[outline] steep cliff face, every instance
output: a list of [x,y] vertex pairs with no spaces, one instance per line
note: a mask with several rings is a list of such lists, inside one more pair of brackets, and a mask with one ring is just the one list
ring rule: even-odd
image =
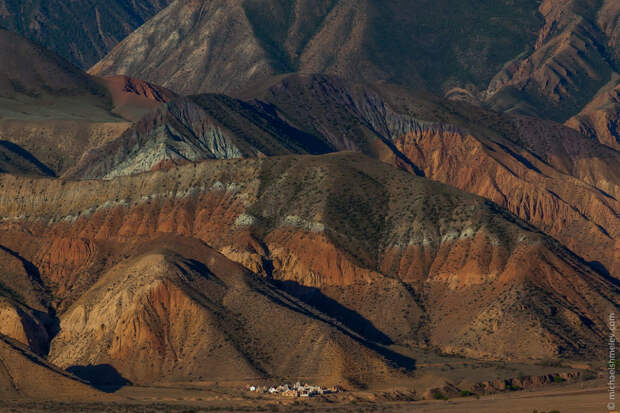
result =
[[[148,240],[175,235],[198,239],[262,276],[346,326],[351,331],[374,343],[437,346],[447,351],[493,358],[589,357],[583,351],[601,339],[605,326],[602,315],[617,302],[617,287],[556,242],[487,201],[426,180],[355,154],[208,162],[108,181],[71,182],[2,177],[2,184],[15,192],[17,202],[2,198],[2,242],[35,261],[45,282],[49,282],[69,320],[86,310],[78,297],[94,285],[93,305],[108,293],[123,298],[125,289],[113,285],[107,275],[99,279],[103,261],[108,268]],[[57,287],[48,256],[36,256],[41,247],[62,239],[79,239],[97,246],[92,259],[82,261],[85,266],[65,264],[63,290]],[[187,290],[164,276],[144,276],[155,290],[187,303]],[[117,326],[103,327],[102,336],[111,337]],[[514,339],[514,332],[532,339],[524,343]],[[142,272],[129,270],[110,271],[118,275]],[[136,305],[152,301],[135,296]],[[155,294],[149,286],[139,296]],[[66,351],[58,340],[58,357]],[[140,307],[128,317],[139,317]],[[348,309],[345,317],[338,304]],[[65,321],[67,330],[76,323]],[[66,248],[54,252],[61,257]]]

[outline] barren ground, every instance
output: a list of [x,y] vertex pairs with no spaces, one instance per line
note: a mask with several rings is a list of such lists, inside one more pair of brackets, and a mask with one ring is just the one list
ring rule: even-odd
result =
[[475,398],[456,398],[444,401],[373,401],[374,394],[365,392],[350,392],[342,393],[329,399],[312,399],[304,401],[264,396],[256,397],[250,394],[227,388],[213,385],[205,387],[126,387],[104,400],[87,400],[76,402],[48,401],[22,401],[18,400],[0,401],[0,412],[145,412],[236,412],[380,412],[477,413],[524,413],[557,411],[561,413],[581,413],[605,411],[607,402],[607,395],[603,380],[598,379],[593,381],[549,386],[533,391],[523,391],[503,393]]

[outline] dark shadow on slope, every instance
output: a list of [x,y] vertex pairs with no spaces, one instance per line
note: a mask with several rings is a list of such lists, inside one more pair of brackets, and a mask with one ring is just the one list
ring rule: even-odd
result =
[[256,100],[250,103],[235,99],[224,95],[210,94],[193,95],[189,98],[207,113],[231,131],[237,138],[268,155],[274,155],[283,154],[282,149],[293,154],[323,154],[333,152],[334,149],[320,138],[296,128],[279,117],[275,106]]
[[29,261],[20,256],[19,254],[12,250],[4,246],[0,245],[0,249],[11,255],[20,261],[21,261],[24,268],[31,279],[41,286],[43,285],[40,273],[37,267]]
[[[39,269],[31,262],[24,258],[16,252],[4,246],[0,245],[1,250],[11,255],[21,262],[32,283],[33,288],[37,288],[43,296],[44,306],[47,307],[47,313],[35,310],[32,311],[35,317],[43,323],[47,332],[50,342],[57,335],[60,330],[60,324],[59,319],[56,314],[56,310],[50,305],[50,292],[43,282],[41,276]],[[16,301],[27,307],[29,307],[22,297],[17,294],[8,286],[4,286],[0,282],[0,293],[5,292],[9,293]],[[49,342],[47,351],[49,351]]]
[[113,393],[127,385],[131,385],[131,382],[126,379],[113,367],[107,364],[99,364],[101,365],[73,366],[67,368],[67,372],[72,374],[79,378],[88,382],[97,389],[107,393]]
[[21,147],[11,142],[3,140],[0,140],[0,149],[3,148],[9,152],[14,154],[17,156],[22,158],[33,165],[44,175],[54,177],[57,175],[51,169],[41,162],[33,155],[29,152]]
[[[293,296],[281,289],[271,281],[265,286],[264,280],[254,275],[255,286],[269,299],[273,302],[288,309],[329,325],[363,346],[379,354],[395,367],[408,371],[412,371],[416,369],[416,360],[391,350],[380,344],[360,336],[338,321],[323,317],[318,314],[313,312],[294,300]],[[258,286],[262,283],[262,288]]]
[[390,345],[394,343],[388,336],[379,330],[368,320],[356,312],[344,306],[323,294],[319,289],[305,286],[293,281],[279,281],[273,280],[274,285],[339,322],[364,338],[382,345]]
[[605,265],[598,261],[591,261],[586,263],[587,265],[601,276],[607,281],[613,284],[617,287],[620,287],[620,282],[617,278],[613,277]]
[[494,142],[509,154],[525,166],[530,169],[542,175],[542,171],[539,169],[523,156],[513,151],[505,145],[502,144],[498,142]]

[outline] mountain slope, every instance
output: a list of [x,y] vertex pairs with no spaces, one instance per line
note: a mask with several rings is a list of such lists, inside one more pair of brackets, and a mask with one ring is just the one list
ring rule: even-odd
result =
[[414,94],[393,86],[357,84],[322,75],[290,75],[276,78],[239,94],[248,102],[219,95],[204,95],[173,101],[144,118],[119,138],[90,151],[64,176],[75,178],[109,178],[208,159],[234,158],[295,153],[326,153],[347,150],[360,152],[415,174],[426,176],[488,198],[560,240],[580,255],[611,274],[617,274],[619,228],[617,224],[620,171],[620,153],[561,125],[531,118],[497,114],[462,103],[453,103],[423,94]]
[[60,366],[111,364],[124,376],[137,383],[183,380],[255,380],[265,377],[302,377],[328,384],[342,383],[348,380],[369,383],[384,374],[399,375],[383,357],[350,332],[335,325],[323,315],[272,287],[243,268],[195,241],[171,239],[169,243],[159,240],[158,245],[169,245],[176,250],[197,259],[184,258],[171,250],[158,248],[114,266],[61,317],[61,333],[54,339],[50,358]]
[[617,30],[620,7],[615,0],[594,1],[584,0],[546,0],[540,3],[539,9],[545,20],[545,25],[540,30],[532,51],[509,62],[505,67],[490,83],[483,98],[494,108],[506,111],[515,111],[563,122],[580,111],[584,106],[588,104],[600,89],[618,74],[620,47]]
[[35,158],[34,156],[17,145],[6,141],[0,141],[0,173],[9,173],[29,175],[54,176],[54,172]]
[[117,136],[130,126],[131,121],[140,117],[160,104],[177,96],[171,92],[154,85],[134,79],[123,77],[100,79],[88,75],[55,54],[14,33],[0,29],[0,56],[5,63],[0,68],[0,140],[9,142],[3,146],[4,159],[9,158],[14,165],[3,168],[7,171],[50,175],[62,172],[78,160],[86,150]]
[[[1,226],[0,241],[35,263],[44,282],[51,288],[60,312],[68,315],[93,291],[118,291],[104,273],[151,240],[166,239],[175,246],[174,235],[200,240],[230,259],[265,277],[375,345],[431,346],[479,357],[516,359],[565,357],[588,358],[605,333],[604,313],[617,304],[617,286],[553,240],[488,201],[401,171],[358,154],[341,154],[206,162],[106,181],[31,180],[7,175],[0,178],[3,188],[14,188],[15,194],[0,200],[0,211],[5,218]],[[121,269],[110,272],[121,276],[132,272]],[[112,327],[101,332],[107,337]]]
[[0,334],[0,396],[5,400],[26,398],[32,400],[41,400],[74,399],[85,400],[102,397],[100,393],[88,385],[56,367],[51,365],[42,359],[31,353],[14,341]]
[[566,125],[580,131],[581,133],[594,139],[598,139],[600,142],[620,151],[620,75],[616,75],[612,80],[600,90],[590,103],[583,108],[581,112],[568,120]]
[[[547,0],[541,2],[479,1],[473,6],[450,0],[434,1],[377,1],[321,0],[271,1],[237,0],[229,1],[177,1],[130,35],[89,71],[101,75],[123,74],[142,77],[182,93],[217,92],[233,93],[252,83],[275,75],[294,72],[331,74],[352,81],[395,83],[413,90],[425,89],[435,94],[503,111],[541,117],[563,122],[581,111],[604,85],[617,76],[620,52],[618,25],[620,10],[616,1],[573,0],[569,1]],[[242,45],[231,49],[230,44]]]
[[67,2],[55,0],[0,0],[0,25],[38,43],[62,56],[66,59],[83,68],[89,67],[102,57],[126,36],[171,2],[171,0],[116,0],[112,1],[90,0],[82,0]]
[[435,91],[444,91],[455,85],[486,85],[504,63],[520,53],[535,39],[535,32],[543,22],[536,13],[536,2],[480,1],[478,7],[469,7],[457,1],[405,1],[297,0],[293,2],[280,0],[182,1],[174,3],[125,39],[105,58],[91,69],[91,73],[99,75],[123,74],[142,77],[184,94],[204,92],[231,92],[249,81],[275,74],[294,72],[319,72],[339,75],[354,80],[386,80],[418,88],[425,87]]
[[618,222],[620,187],[620,153],[554,122],[497,114],[465,104],[448,102],[422,94],[415,94],[387,85],[365,85],[351,83],[325,76],[294,75],[284,77],[242,93],[245,98],[258,98],[257,105],[272,104],[277,114],[303,131],[333,142],[349,137],[368,142],[381,142],[384,149],[373,154],[360,144],[349,147],[431,178],[488,198],[553,236],[590,261],[600,261],[611,274],[618,274],[619,230]]
[[118,138],[87,152],[76,166],[67,171],[64,176],[82,178],[105,178],[142,172],[183,163],[212,159],[226,159],[296,153],[325,153],[334,150],[329,144],[292,127],[269,112],[223,95],[201,95],[193,97],[177,99],[148,114]]
[[0,245],[0,262],[2,262],[2,269],[0,269],[0,333],[13,339],[28,347],[33,352],[42,356],[48,355],[50,336],[55,330],[54,319],[50,310],[48,292],[42,284],[39,274],[34,266],[12,251]]
[[0,28],[0,56],[4,63],[0,69],[0,96],[7,98],[13,98],[20,95],[31,96],[38,96],[42,94],[57,95],[103,95],[103,91],[91,78],[76,67],[60,58],[55,54],[34,43],[33,43],[18,35]]

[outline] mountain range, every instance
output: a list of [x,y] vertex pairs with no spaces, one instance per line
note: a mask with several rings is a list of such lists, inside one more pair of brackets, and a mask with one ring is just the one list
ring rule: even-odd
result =
[[[234,92],[246,83],[278,74],[291,72],[326,73],[352,80],[369,82],[384,81],[483,104],[491,108],[541,116],[563,122],[575,115],[602,89],[617,83],[619,38],[617,24],[620,8],[614,0],[604,2],[547,0],[542,2],[480,1],[474,6],[455,1],[332,1],[240,1],[177,1],[124,40],[90,71],[95,74],[126,74],[145,78],[184,94],[202,92]],[[230,49],[229,44],[240,45]]]
[[578,366],[580,376],[605,356],[609,314],[620,306],[620,182],[618,5],[612,1],[478,1],[475,6],[454,1],[240,0],[113,1],[75,0],[72,4],[0,1],[0,105],[0,394],[9,398],[97,399],[125,385],[148,386],[302,380],[350,390],[384,389],[395,383],[426,399],[439,390],[463,395],[498,377],[486,372],[477,382],[435,367],[453,362],[530,369]]

